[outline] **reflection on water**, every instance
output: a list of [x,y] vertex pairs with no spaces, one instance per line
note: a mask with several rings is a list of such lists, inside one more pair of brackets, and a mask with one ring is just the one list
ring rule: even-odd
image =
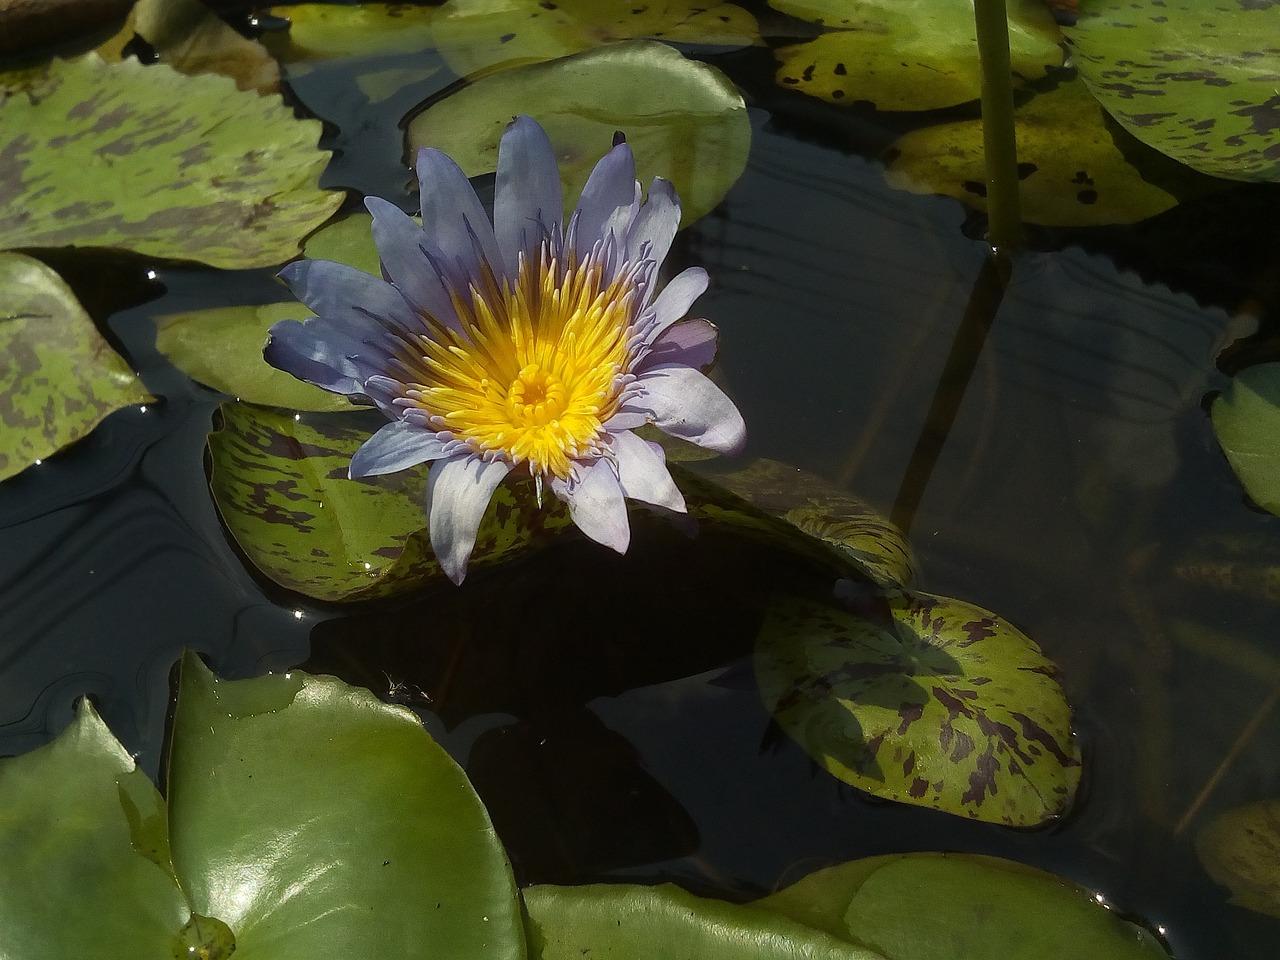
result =
[[[210,271],[167,271],[168,295],[111,319],[128,355],[167,404],[147,415],[122,411],[87,442],[3,487],[0,508],[0,754],[25,751],[66,725],[73,696],[91,693],[111,726],[154,774],[167,702],[167,671],[183,645],[197,648],[229,677],[302,663],[393,695],[402,683],[441,740],[465,758],[525,881],[664,875],[736,898],[784,884],[815,867],[854,856],[923,848],[988,852],[1049,868],[1103,892],[1115,906],[1166,927],[1179,957],[1264,957],[1275,923],[1230,906],[1194,860],[1194,831],[1222,808],[1280,794],[1280,716],[1260,711],[1280,679],[1273,657],[1275,598],[1227,593],[1187,577],[1208,537],[1274,541],[1280,521],[1250,511],[1213,441],[1201,400],[1224,382],[1213,363],[1237,302],[1199,303],[1073,246],[1020,261],[920,496],[911,529],[924,589],[977,603],[1011,620],[1060,664],[1087,760],[1080,806],[1064,824],[1025,834],[868,799],[831,779],[771,724],[745,665],[770,587],[785,580],[820,594],[825,573],[718,534],[688,541],[662,523],[643,524],[625,559],[577,542],[555,547],[504,572],[400,602],[342,610],[303,604],[248,572],[221,532],[202,475],[202,443],[217,396],[185,382],[151,349],[148,317],[226,298],[225,279]],[[759,111],[750,169],[720,209],[681,236],[675,258],[707,266],[714,286],[698,307],[722,328],[720,377],[751,425],[751,454],[781,459],[840,482],[885,510],[893,505],[983,256],[956,203],[888,192],[872,163],[776,132],[773,118]],[[1227,261],[1186,266],[1196,277],[1229,271]],[[1241,277],[1198,292],[1246,289]]]

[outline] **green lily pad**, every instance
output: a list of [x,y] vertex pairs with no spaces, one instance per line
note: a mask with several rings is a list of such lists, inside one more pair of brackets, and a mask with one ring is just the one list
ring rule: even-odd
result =
[[[352,480],[347,478],[350,457],[373,432],[363,416],[324,414],[309,416],[239,404],[221,406],[223,424],[207,440],[212,461],[210,487],[226,527],[255,566],[276,583],[318,600],[345,601],[392,595],[444,577],[429,546],[424,508],[426,469],[423,465],[389,475]],[[532,494],[532,484],[514,480],[499,487],[480,526],[470,565],[474,570],[548,538],[549,533],[571,525],[569,515],[556,501],[539,510]]]
[[682,43],[740,47],[762,42],[754,16],[738,6],[713,0],[672,0],[635,4],[602,3],[598,0],[558,0],[554,4],[540,0],[452,0],[442,6],[433,23],[433,39],[451,69],[460,76],[474,79],[498,69],[559,58],[621,40],[644,38]]
[[[769,0],[771,6],[787,14],[821,24],[830,30],[812,40],[780,48],[775,52],[780,64],[776,78],[778,84],[833,103],[873,102],[880,110],[930,110],[975,100],[980,96],[981,76],[972,0],[864,0],[854,5],[845,0]],[[1007,0],[1012,73],[1025,80],[1039,79],[1063,63],[1059,31],[1047,6],[1039,0]]]
[[357,212],[328,224],[312,235],[302,248],[306,258],[331,260],[355,267],[375,276],[381,276],[380,260],[372,235],[372,215],[362,212]]
[[836,777],[876,796],[994,823],[1031,827],[1063,814],[1071,804],[1080,777],[1080,758],[1071,728],[1069,707],[1055,678],[1056,668],[1030,639],[991,613],[964,602],[922,594],[891,592],[856,600],[856,612],[798,597],[779,596],[770,607],[756,644],[755,667],[762,697],[781,727]]
[[715,208],[744,170],[752,136],[744,102],[732,83],[715,68],[686,59],[669,46],[651,41],[628,41],[544,63],[512,68],[486,77],[427,108],[408,124],[407,141],[411,154],[428,145],[448,152],[469,177],[496,171],[499,138],[513,114],[527,113],[543,124],[559,158],[567,209],[571,209],[597,160],[609,149],[615,131],[622,130],[635,153],[639,178],[645,185],[657,174],[672,181],[683,203],[682,224],[687,225]]
[[184,659],[168,774],[173,861],[196,912],[225,921],[234,933],[238,952],[271,958],[416,956],[429,944],[447,944],[449,957],[500,960],[523,958],[522,920],[510,867],[485,810],[463,773],[406,708],[380,702],[374,695],[331,678],[294,673],[235,682],[218,680],[190,653]]
[[1280,87],[1280,17],[1274,3],[1237,0],[1095,0],[1082,6],[1077,24],[1065,30],[1075,64],[1099,102],[1134,136],[1158,150],[1202,172],[1226,178],[1251,181],[1280,180]]
[[110,65],[93,53],[73,60],[54,60],[41,73],[0,75],[0,121],[8,140],[0,156],[0,236],[7,247],[115,246],[158,257],[196,260],[228,269],[274,265],[295,257],[300,240],[337,210],[344,195],[318,189],[316,182],[330,155],[314,147],[322,128],[317,120],[297,120],[279,98],[239,91],[230,79],[213,75],[185,76],[160,63],[147,68],[133,59]]
[[[1138,222],[1176,206],[1179,198],[1142,177],[1105,125],[1104,112],[1078,78],[1037,95],[1014,111],[1021,178],[1020,189],[1022,219],[1028,222],[1066,227]],[[986,170],[981,120],[969,120],[929,126],[906,134],[891,147],[886,179],[891,186],[917,193],[936,193],[952,196],[979,210],[986,210]]]
[[1247,368],[1235,376],[1226,391],[1212,403],[1211,414],[1213,428],[1232,468],[1250,496],[1259,506],[1273,514],[1280,515],[1280,363],[1267,363]]
[[1280,801],[1271,800],[1252,803],[1220,814],[1196,836],[1196,850],[1210,877],[1231,891],[1231,902],[1254,911],[1280,918]]
[[425,51],[433,46],[431,24],[437,13],[436,8],[399,3],[393,4],[367,3],[351,6],[316,3],[303,3],[270,7],[267,12],[272,16],[286,19],[290,23],[287,32],[269,32],[262,37],[268,48],[287,64],[355,57],[384,57]]
[[751,904],[753,908],[777,913],[827,933],[878,950],[889,960],[970,960],[977,957],[1022,960],[1168,960],[1168,954],[1150,932],[1117,916],[1089,891],[1053,874],[994,857],[926,852],[866,858],[816,872],[785,889]]
[[57,273],[40,261],[15,253],[0,253],[0,350],[8,359],[0,376],[0,481],[12,476],[89,434],[110,412],[153,399],[122,358],[106,343],[74,295]]

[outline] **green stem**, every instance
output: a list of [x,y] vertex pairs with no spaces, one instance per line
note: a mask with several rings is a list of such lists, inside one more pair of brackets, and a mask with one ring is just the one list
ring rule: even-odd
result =
[[1016,138],[1013,111],[1013,96],[1005,0],[975,0],[974,4],[979,52],[982,70],[981,102],[987,181],[987,203],[989,223],[988,241],[999,255],[1010,255],[1022,249],[1024,241],[1019,204]]

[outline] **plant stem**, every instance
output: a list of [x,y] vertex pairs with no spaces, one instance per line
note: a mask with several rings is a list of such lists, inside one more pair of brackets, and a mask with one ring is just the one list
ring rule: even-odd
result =
[[975,0],[974,5],[979,53],[982,70],[981,103],[987,183],[988,240],[998,255],[1011,255],[1023,248],[1024,240],[1019,206],[1017,156],[1007,18],[1005,0]]

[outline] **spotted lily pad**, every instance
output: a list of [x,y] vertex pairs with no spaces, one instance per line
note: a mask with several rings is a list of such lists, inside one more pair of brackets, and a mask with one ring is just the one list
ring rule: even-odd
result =
[[[980,95],[981,75],[972,0],[862,0],[854,5],[845,0],[771,0],[769,5],[785,13],[820,24],[829,30],[804,43],[781,47],[775,52],[780,64],[776,79],[780,85],[835,103],[872,102],[881,110],[932,110],[978,99]],[[1038,79],[1063,62],[1059,31],[1049,10],[1041,0],[1007,0],[1011,59],[1013,74],[1027,80]]]
[[735,4],[710,0],[664,0],[642,3],[604,3],[596,0],[451,0],[441,7],[433,23],[433,39],[454,73],[473,79],[497,69],[558,58],[620,40],[647,38],[681,43],[739,47],[761,42],[755,17]]
[[1280,181],[1280,7],[1270,0],[1093,0],[1082,6],[1077,24],[1065,30],[1076,65],[1094,93],[1112,115],[1138,139],[1196,169],[1220,177],[1252,181]]
[[1232,468],[1250,496],[1259,506],[1273,514],[1280,515],[1280,363],[1268,363],[1247,368],[1234,377],[1229,388],[1212,404],[1211,413],[1214,430]]
[[[1014,111],[1019,159],[1021,214],[1026,222],[1062,226],[1084,226],[1136,222],[1165,211],[1178,204],[1177,196],[1143,178],[1105,124],[1104,112],[1081,81],[1074,78],[1032,98]],[[952,196],[979,210],[986,210],[986,174],[982,124],[978,119],[929,126],[906,134],[892,145],[886,176],[889,185],[919,193],[936,193]],[[1146,149],[1130,140],[1130,149]]]
[[123,359],[107,344],[70,289],[55,272],[40,261],[19,254],[0,252],[0,351],[7,360],[0,368],[0,480],[8,478],[90,433],[110,412],[152,399]]
[[717,205],[744,170],[752,136],[744,102],[732,83],[714,67],[688,60],[663,43],[631,40],[548,62],[513,68],[484,78],[427,108],[409,123],[406,136],[411,153],[424,146],[438,147],[454,158],[469,177],[496,171],[498,140],[513,114],[527,113],[543,124],[557,153],[567,203],[575,202],[600,152],[608,147],[616,130],[624,132],[636,157],[639,178],[646,186],[656,174],[673,181],[683,204],[682,225],[690,224]]
[[436,14],[436,8],[403,4],[363,3],[351,6],[316,3],[302,3],[269,8],[268,14],[288,20],[288,33],[271,32],[264,36],[264,42],[285,62],[290,64],[339,58],[382,56],[421,52],[432,46],[430,26]]
[[300,240],[337,210],[343,194],[320,190],[315,184],[330,155],[314,147],[322,129],[318,121],[298,120],[279,98],[240,91],[231,79],[214,75],[185,76],[162,64],[144,66],[133,59],[110,65],[93,53],[73,60],[55,60],[39,73],[0,75],[0,122],[6,134],[0,155],[0,242],[9,247],[99,246],[124,248],[157,257],[198,260],[224,269],[274,265],[296,256]]
[[1080,777],[1080,759],[1071,728],[1069,707],[1055,678],[1056,668],[1030,639],[994,615],[971,604],[924,594],[892,593],[849,597],[847,607],[781,595],[770,606],[757,641],[755,667],[763,698],[780,726],[835,776],[875,796],[933,808],[987,822],[1030,827],[1065,813],[1072,800]]
[[1280,919],[1280,800],[1257,802],[1226,811],[1217,817],[1196,836],[1196,850],[1210,877],[1231,891],[1231,903]]

